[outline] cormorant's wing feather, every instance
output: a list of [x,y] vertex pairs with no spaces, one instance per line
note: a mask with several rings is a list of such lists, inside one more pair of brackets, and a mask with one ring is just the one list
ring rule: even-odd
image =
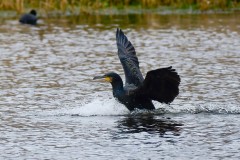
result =
[[118,55],[124,70],[126,81],[127,84],[133,84],[137,86],[138,86],[143,83],[143,78],[142,74],[139,69],[139,65],[138,58],[137,58],[135,50],[133,46],[126,36],[124,34],[121,29],[117,29],[116,36],[117,45],[118,51]]
[[133,91],[133,94],[135,94],[139,96],[149,97],[150,99],[158,101],[162,103],[167,103],[167,104],[171,103],[174,99],[179,93],[179,89],[180,79],[179,75],[174,71],[176,70],[171,68],[173,67],[166,67],[168,68],[164,68],[153,70],[148,72],[145,79],[143,83],[140,87]]

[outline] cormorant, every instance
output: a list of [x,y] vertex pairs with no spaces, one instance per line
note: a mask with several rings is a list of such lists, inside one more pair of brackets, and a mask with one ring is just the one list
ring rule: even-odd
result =
[[20,19],[19,20],[20,23],[27,24],[36,25],[37,21],[37,16],[36,18],[37,12],[35,10],[31,10],[29,13],[22,15]]
[[92,79],[103,79],[106,81],[111,83],[113,91],[113,95],[119,102],[123,104],[132,112],[135,108],[142,109],[153,110],[155,108],[151,100],[155,100],[162,103],[170,104],[179,93],[179,89],[178,87],[180,83],[180,78],[175,69],[172,69],[172,66],[149,71],[144,79],[141,72],[139,68],[139,64],[134,47],[128,39],[124,34],[121,29],[117,29],[116,35],[116,39],[118,51],[118,56],[120,60],[124,70],[126,82],[125,87],[121,78],[117,73],[112,72],[105,74],[102,76],[97,76]]

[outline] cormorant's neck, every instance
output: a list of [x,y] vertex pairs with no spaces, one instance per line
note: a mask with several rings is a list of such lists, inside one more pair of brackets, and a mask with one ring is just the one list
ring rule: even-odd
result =
[[113,90],[113,92],[118,92],[123,91],[123,83],[122,79],[117,80],[119,81],[115,81],[111,83]]

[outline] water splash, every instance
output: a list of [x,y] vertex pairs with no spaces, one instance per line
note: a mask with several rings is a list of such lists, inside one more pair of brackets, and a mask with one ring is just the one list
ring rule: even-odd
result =
[[95,94],[91,100],[87,98],[80,102],[76,102],[75,106],[70,106],[68,105],[64,107],[59,108],[48,111],[41,112],[40,116],[78,116],[82,117],[97,116],[111,116],[134,115],[132,116],[139,115],[153,115],[176,114],[183,113],[190,114],[209,113],[218,114],[240,114],[240,106],[234,103],[229,103],[225,104],[221,103],[210,103],[195,105],[188,103],[183,104],[179,103],[179,104],[174,103],[170,105],[158,103],[159,102],[153,102],[156,108],[154,111],[140,110],[137,109],[132,112],[129,111],[124,105],[119,103],[116,99],[111,96],[109,91],[109,93],[103,93],[100,97],[99,93]]
[[69,115],[84,116],[111,116],[116,115],[114,116],[122,115],[130,113],[129,112],[123,105],[119,103],[114,99],[96,99],[80,107],[74,108],[71,109],[66,111],[65,113]]
[[110,92],[103,92],[102,94],[96,93],[90,96],[88,96],[84,99],[80,101],[76,101],[75,104],[71,104],[71,107],[70,105],[62,106],[59,108],[48,111],[41,112],[41,114],[39,115],[46,116],[80,116],[84,117],[93,116],[117,116],[129,114],[129,112],[127,108],[123,105],[117,102],[110,94]]
[[180,105],[171,105],[165,108],[161,108],[162,110],[164,109],[164,112],[167,113],[188,113],[192,114],[205,113],[222,114],[240,114],[240,106],[235,103],[229,103],[223,104],[225,103],[220,103],[214,102],[216,103],[212,103],[198,104],[199,105],[188,103],[190,104],[185,104],[178,106]]

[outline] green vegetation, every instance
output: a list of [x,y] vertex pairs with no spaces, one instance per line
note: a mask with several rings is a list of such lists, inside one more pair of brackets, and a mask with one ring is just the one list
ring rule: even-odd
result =
[[62,12],[74,12],[78,11],[78,13],[83,12],[89,13],[93,12],[97,10],[109,8],[122,9],[130,8],[147,9],[154,9],[158,8],[165,7],[172,9],[187,9],[191,8],[191,9],[203,11],[210,10],[222,10],[240,8],[240,0],[0,0],[0,10],[13,10],[19,13],[26,11],[32,8],[34,8],[43,12],[59,11]]

